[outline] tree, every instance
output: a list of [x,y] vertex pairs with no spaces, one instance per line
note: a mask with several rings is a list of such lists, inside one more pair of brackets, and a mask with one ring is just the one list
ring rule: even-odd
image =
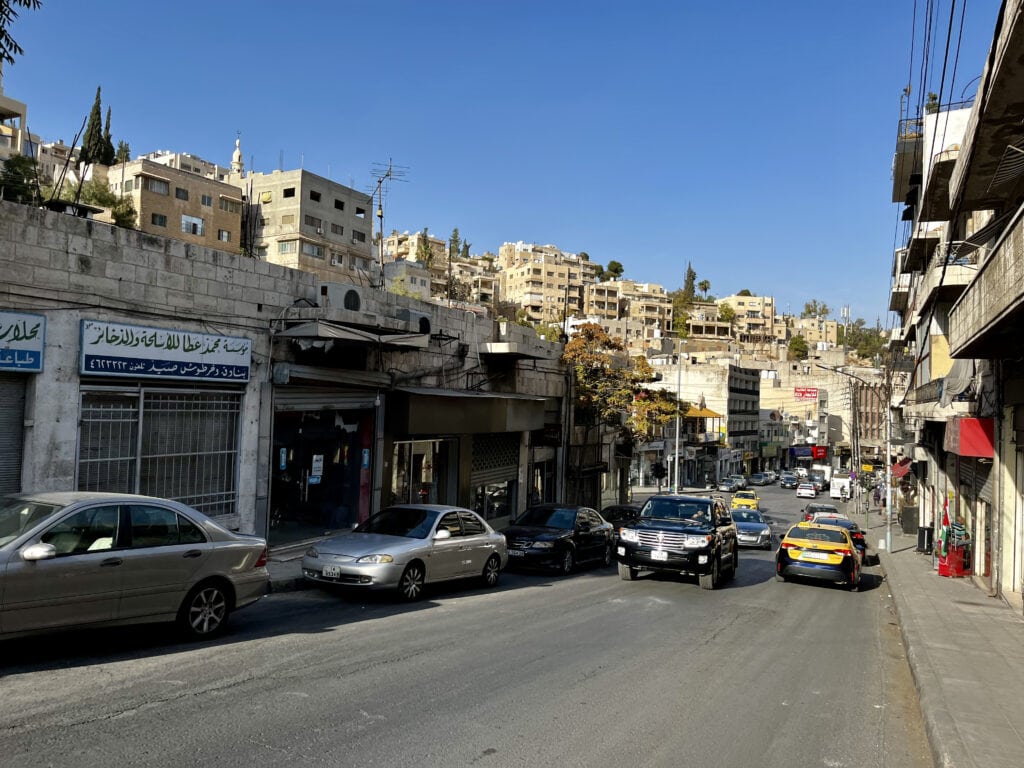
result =
[[137,212],[135,208],[131,197],[127,196],[123,196],[116,201],[111,208],[111,215],[115,225],[123,228],[132,229],[136,228]]
[[101,89],[98,85],[79,154],[79,164],[84,168],[102,161],[105,148],[103,139],[101,121]]
[[417,261],[423,264],[429,269],[433,262],[434,258],[434,253],[429,241],[428,228],[424,227],[418,240],[415,257]]
[[737,296],[749,297],[753,296],[752,292],[748,289],[744,288],[737,292]]
[[859,318],[850,325],[848,329],[840,325],[839,332],[839,341],[857,354],[861,359],[871,359],[882,351],[885,345],[885,341],[880,323],[876,323],[876,328],[867,328],[864,320]]
[[470,250],[471,244],[467,241],[463,240],[461,247],[461,250],[459,255],[461,259],[466,260],[470,259]]
[[492,307],[494,314],[497,319],[502,319],[513,322],[517,322],[517,313],[521,310],[515,302],[504,300],[494,300]]
[[788,360],[803,360],[808,357],[809,349],[806,339],[801,335],[797,335],[791,338],[788,348]]
[[112,140],[110,127],[111,121],[111,110],[108,105],[106,116],[105,125],[102,136],[103,150],[102,157],[99,162],[107,166],[112,165],[115,160],[115,151]]
[[41,5],[41,0],[0,0],[0,65],[5,64],[13,65],[15,61],[14,57],[23,55],[24,51],[7,30],[18,17],[18,13],[12,5],[31,10],[37,10]]
[[453,230],[449,239],[449,246],[448,255],[449,261],[456,257],[460,253],[462,242],[458,228],[456,226]]
[[36,160],[32,157],[21,155],[13,155],[2,163],[2,172],[0,172],[0,199],[22,203],[37,203],[39,194],[37,184],[37,167]]
[[684,280],[684,284],[682,290],[685,303],[687,308],[692,305],[696,298],[695,288],[697,274],[688,261],[687,269]]
[[595,278],[597,282],[602,282],[608,277],[606,272],[604,266],[599,264],[595,264]]
[[686,320],[689,316],[689,311],[693,302],[687,302],[684,295],[684,290],[680,288],[667,293],[672,303],[673,311],[673,331],[676,337],[684,338],[687,332]]
[[464,302],[469,300],[472,296],[472,287],[469,283],[459,279],[453,275],[449,274],[446,287],[446,295],[449,301],[459,301]]
[[130,159],[130,149],[128,143],[122,140],[123,141],[118,141],[115,157],[115,163],[127,163]]
[[803,311],[801,313],[800,317],[804,319],[814,318],[819,319],[824,319],[832,312],[826,304],[815,299],[805,303]]
[[729,303],[724,303],[719,305],[718,306],[718,315],[720,320],[731,325],[734,321],[736,315],[735,310]]
[[605,276],[610,279],[615,280],[621,279],[624,273],[624,268],[622,264],[615,260],[610,260],[605,271]]
[[697,287],[701,292],[703,296],[704,300],[707,300],[707,296],[711,286],[711,283],[706,279],[700,281],[697,285]]
[[538,323],[535,327],[538,337],[546,340],[550,342],[559,342],[562,334],[562,327],[551,323]]

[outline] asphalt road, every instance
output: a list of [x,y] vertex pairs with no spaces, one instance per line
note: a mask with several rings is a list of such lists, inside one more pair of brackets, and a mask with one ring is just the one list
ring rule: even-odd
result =
[[[318,591],[273,595],[233,617],[230,634],[211,645],[172,641],[166,627],[81,633],[0,643],[0,753],[10,766],[587,766],[800,766],[918,768],[931,765],[917,702],[885,585],[871,567],[859,594],[827,586],[774,582],[772,553],[743,550],[737,580],[719,591],[703,591],[693,580],[647,577],[633,583],[620,580],[613,568],[586,570],[568,578],[509,573],[492,593],[470,584],[435,590],[421,603],[408,607],[385,597],[349,597]],[[794,521],[799,505],[790,490],[760,489],[767,512],[781,523]]]

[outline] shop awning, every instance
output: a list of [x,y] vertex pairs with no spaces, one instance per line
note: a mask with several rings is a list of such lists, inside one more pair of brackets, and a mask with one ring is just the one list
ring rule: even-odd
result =
[[396,400],[390,410],[389,417],[395,419],[392,425],[396,432],[412,435],[425,435],[531,431],[543,428],[545,423],[545,398],[533,395],[409,386],[398,386],[394,391],[407,396]]
[[912,461],[911,457],[907,457],[892,465],[891,470],[893,479],[900,479],[909,473]]
[[721,418],[724,416],[705,407],[691,406],[685,414],[685,418]]
[[989,417],[982,418],[976,417],[955,417],[946,421],[943,443],[944,450],[954,453],[959,456],[992,459],[994,455],[994,420]]
[[324,320],[314,320],[296,325],[275,333],[276,337],[303,339],[338,340],[364,343],[381,344],[392,347],[423,349],[428,347],[430,339],[429,334],[391,332],[384,329],[370,330]]

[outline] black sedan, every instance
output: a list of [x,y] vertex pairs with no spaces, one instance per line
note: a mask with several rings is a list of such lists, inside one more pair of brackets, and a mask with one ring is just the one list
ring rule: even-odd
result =
[[601,510],[601,515],[613,528],[613,538],[616,542],[618,538],[618,531],[620,527],[636,522],[639,518],[641,509],[643,505],[638,503],[627,503],[608,506]]
[[577,564],[588,562],[610,565],[612,560],[613,540],[613,527],[593,509],[584,506],[553,504],[531,506],[504,531],[510,567],[531,567],[552,569],[564,574],[572,573]]

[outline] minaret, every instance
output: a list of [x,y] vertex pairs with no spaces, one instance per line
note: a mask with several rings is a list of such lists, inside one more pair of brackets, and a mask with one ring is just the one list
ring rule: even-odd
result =
[[234,153],[232,154],[231,169],[233,174],[243,175],[244,171],[244,165],[242,155],[240,148],[240,132],[236,138]]

